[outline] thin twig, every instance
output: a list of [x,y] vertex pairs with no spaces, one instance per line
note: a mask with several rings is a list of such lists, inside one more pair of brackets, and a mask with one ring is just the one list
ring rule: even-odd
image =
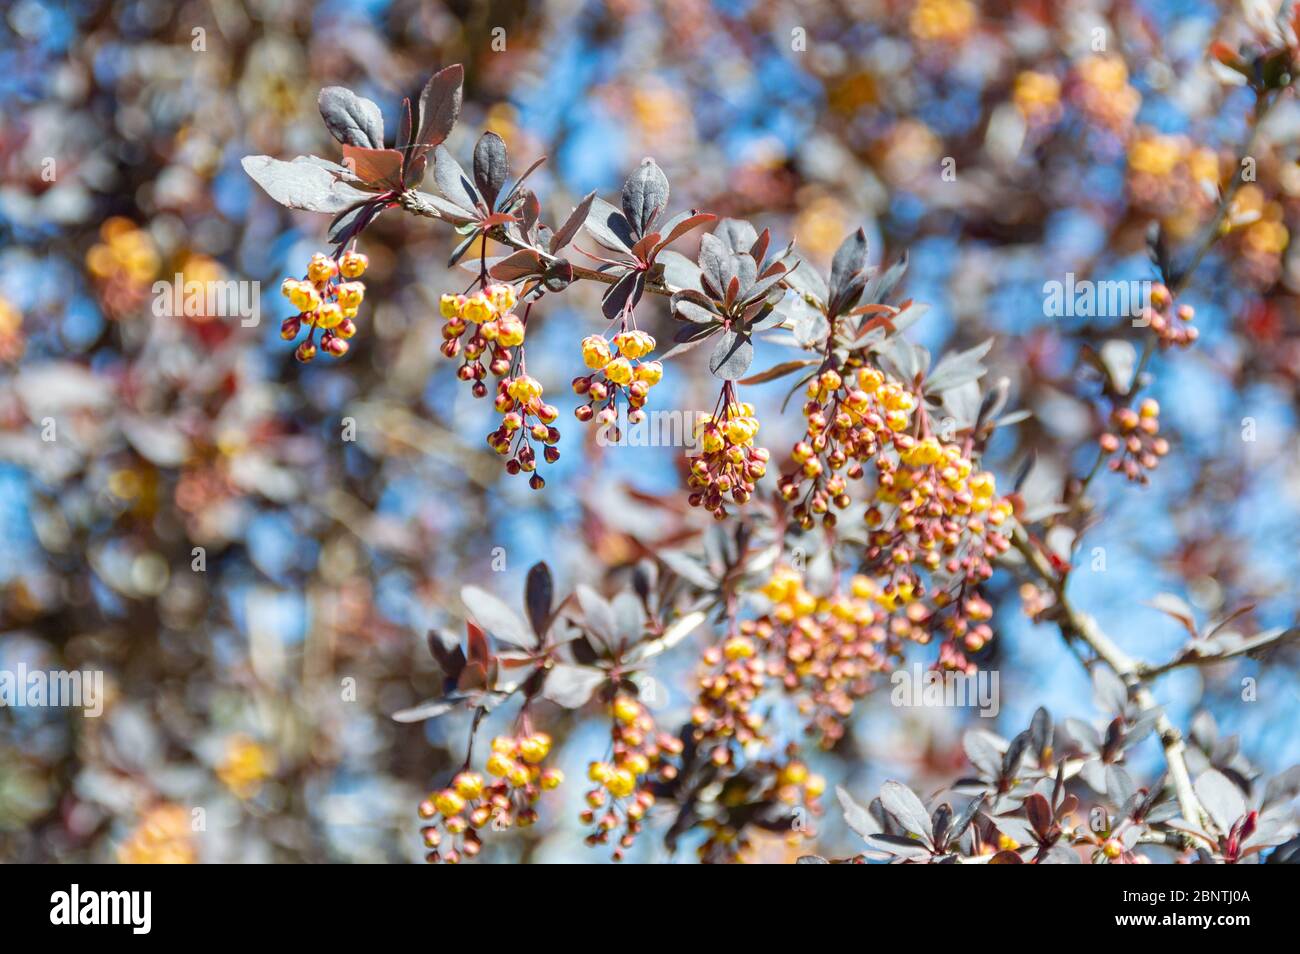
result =
[[1065,593],[1065,582],[1054,570],[1040,549],[1031,541],[1023,528],[1018,526],[1013,530],[1012,543],[1025,558],[1028,565],[1052,590],[1056,598],[1057,620],[1064,636],[1079,638],[1126,683],[1135,703],[1142,712],[1156,712],[1155,728],[1160,740],[1183,818],[1199,822],[1203,826],[1210,824],[1195,794],[1184,755],[1185,747],[1181,734],[1164,713],[1141,678],[1143,664],[1131,657],[1103,631],[1093,618],[1078,611],[1071,603]]
[[1251,638],[1227,649],[1202,654],[1195,645],[1167,662],[1153,665],[1139,664],[1138,677],[1147,682],[1177,668],[1210,665],[1241,656],[1258,652],[1268,648],[1283,645],[1300,637],[1300,627],[1294,627],[1274,632],[1268,633]]

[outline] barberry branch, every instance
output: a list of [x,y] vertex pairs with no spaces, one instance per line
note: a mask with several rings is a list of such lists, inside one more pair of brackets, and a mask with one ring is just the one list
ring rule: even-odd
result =
[[1169,661],[1159,664],[1139,664],[1137,676],[1146,682],[1178,668],[1209,665],[1246,655],[1252,655],[1268,649],[1281,646],[1300,638],[1300,627],[1292,627],[1284,630],[1262,634],[1233,646],[1204,653],[1196,646],[1190,647]]
[[[1152,665],[1131,657],[1103,631],[1092,617],[1075,609],[1066,594],[1069,566],[1058,572],[1021,526],[1016,526],[1011,541],[1038,577],[1049,586],[1056,598],[1056,619],[1067,643],[1076,636],[1123,680],[1141,711],[1157,713],[1155,725],[1183,817],[1205,826],[1212,825],[1196,796],[1185,759],[1183,737],[1155,701],[1145,683],[1180,666],[1209,664],[1283,643],[1298,634],[1294,629],[1249,641],[1216,653],[1187,652],[1163,664]],[[1174,297],[1184,289],[1210,249],[1217,243],[1237,192],[1244,181],[1244,168],[1240,160],[1233,178],[1220,197],[1214,214],[1189,262],[1175,275],[1162,275]],[[1256,95],[1249,133],[1237,153],[1239,159],[1253,154],[1265,117],[1282,93],[1260,89]],[[1146,340],[1125,399],[1129,404],[1142,388],[1144,375],[1154,355],[1158,338],[1152,334]],[[1075,505],[1081,503],[1089,486],[1101,469],[1107,453],[1103,448],[1087,474],[1081,479]]]
[[1056,619],[1063,635],[1067,640],[1076,637],[1090,647],[1099,659],[1111,668],[1128,687],[1134,701],[1142,712],[1156,712],[1155,728],[1160,740],[1170,775],[1183,817],[1205,826],[1211,824],[1196,796],[1184,755],[1185,747],[1181,734],[1157,703],[1144,681],[1145,665],[1129,655],[1104,632],[1092,617],[1077,610],[1066,595],[1064,578],[1058,575],[1042,552],[1029,538],[1023,527],[1016,526],[1012,534],[1012,544],[1025,557],[1027,565],[1050,587],[1056,598]]
[[[487,234],[490,239],[514,250],[534,252],[545,265],[553,265],[561,261],[559,257],[535,247],[508,233],[504,227],[497,226]],[[403,209],[415,215],[442,220],[446,220],[436,207],[414,189],[402,193],[398,201]],[[593,281],[612,286],[622,277],[622,272],[605,272],[576,265],[569,262],[574,279]],[[681,290],[660,281],[646,281],[645,291],[665,297],[671,297]]]
[[[1237,167],[1231,182],[1221,194],[1217,203],[1214,216],[1204,229],[1203,237],[1188,263],[1174,275],[1163,275],[1171,294],[1175,298],[1185,289],[1204,258],[1224,234],[1223,227],[1238,191],[1245,180],[1245,169],[1241,160],[1252,155],[1256,149],[1264,120],[1282,94],[1282,91],[1259,90],[1256,95],[1249,133],[1236,151]],[[1143,378],[1152,359],[1159,339],[1153,335],[1147,335],[1125,399],[1130,405],[1142,388]],[[1109,456],[1106,450],[1100,448],[1094,464],[1082,479],[1074,501],[1081,506],[1087,490]]]

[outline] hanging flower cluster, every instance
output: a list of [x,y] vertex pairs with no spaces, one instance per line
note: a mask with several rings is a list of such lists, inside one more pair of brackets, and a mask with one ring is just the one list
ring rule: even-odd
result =
[[315,338],[317,329],[321,332],[320,349],[333,357],[342,357],[349,349],[348,340],[356,334],[355,321],[366,290],[364,284],[358,280],[368,267],[368,258],[363,254],[350,250],[335,258],[317,252],[310,261],[305,279],[286,278],[280,289],[300,314],[285,319],[281,326],[281,336],[286,340],[295,340],[305,325],[309,336],[296,349],[295,356],[300,362],[312,361],[317,353]]
[[707,509],[718,521],[727,518],[727,499],[738,505],[744,505],[754,493],[755,482],[764,476],[770,455],[767,449],[753,444],[759,425],[752,405],[737,400],[730,381],[724,385],[718,408],[712,415],[702,415],[695,428],[696,441],[701,453],[687,458],[690,471],[688,481],[690,506]]
[[[617,400],[620,393],[625,395],[628,408],[627,421],[634,425],[645,419],[644,407],[651,389],[661,381],[664,369],[659,361],[642,361],[656,347],[655,339],[645,332],[633,330],[619,332],[611,342],[601,335],[592,335],[583,339],[581,347],[584,364],[595,373],[575,378],[572,383],[574,393],[588,400],[575,409],[575,417],[584,422],[595,419],[601,425],[612,427],[617,419]],[[617,441],[616,429],[610,435]]]
[[831,508],[842,510],[851,504],[846,481],[863,477],[865,464],[876,458],[880,451],[909,426],[916,401],[912,393],[874,367],[862,367],[856,370],[827,368],[808,382],[803,412],[807,421],[805,437],[792,448],[791,457],[797,469],[782,475],[778,487],[785,501],[798,501],[791,514],[804,530],[812,529],[818,516],[827,527],[834,527],[837,519]]
[[647,709],[630,695],[618,694],[611,703],[611,756],[605,760],[589,763],[588,778],[595,784],[586,794],[587,807],[581,814],[582,823],[596,827],[585,839],[589,846],[603,845],[616,838],[612,859],[620,862],[642,830],[644,818],[656,800],[649,786],[653,780],[672,781],[678,769],[669,759],[681,755],[683,748],[681,741],[673,736],[657,732],[654,721]]
[[1142,484],[1149,483],[1149,472],[1157,468],[1160,459],[1168,453],[1169,447],[1167,440],[1158,436],[1160,407],[1156,400],[1149,398],[1143,400],[1136,411],[1128,407],[1117,407],[1110,416],[1111,429],[1102,434],[1099,440],[1101,451],[1110,457],[1107,466],[1112,472],[1123,473],[1128,480]]
[[1180,304],[1175,308],[1170,290],[1161,282],[1152,287],[1149,304],[1141,317],[1156,336],[1160,347],[1166,349],[1173,347],[1188,347],[1197,340],[1200,331],[1191,324],[1194,318],[1194,310],[1190,304]]
[[538,461],[533,441],[541,447],[543,459],[548,463],[555,463],[560,457],[558,446],[560,432],[553,424],[559,413],[555,407],[542,401],[543,388],[539,381],[524,373],[514,377],[503,377],[498,382],[494,406],[503,416],[500,426],[487,436],[487,442],[500,456],[507,457],[506,469],[509,474],[531,473],[529,484],[534,490],[543,488],[546,482],[536,471]]
[[477,855],[483,847],[479,831],[489,826],[494,830],[531,826],[538,818],[535,806],[543,791],[557,788],[564,780],[559,769],[541,767],[551,748],[551,737],[543,732],[519,736],[499,736],[493,739],[486,769],[490,781],[479,772],[461,771],[448,787],[431,794],[419,806],[419,816],[430,823],[421,830],[429,863],[444,862],[454,864]]
[[508,374],[514,362],[514,349],[523,344],[525,336],[525,322],[512,312],[517,302],[516,290],[509,284],[492,284],[470,295],[443,294],[440,300],[440,313],[443,318],[441,351],[447,358],[463,358],[457,373],[461,381],[472,381],[474,397],[484,397],[488,391],[484,381],[489,371],[498,378]]

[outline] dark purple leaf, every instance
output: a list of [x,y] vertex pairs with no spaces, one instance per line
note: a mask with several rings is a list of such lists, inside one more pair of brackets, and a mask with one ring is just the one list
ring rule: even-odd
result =
[[445,198],[459,207],[474,210],[484,205],[480,196],[460,165],[444,146],[438,145],[434,151],[435,167],[434,173],[436,186]]
[[475,147],[473,155],[474,180],[488,207],[494,208],[498,196],[508,177],[508,160],[505,142],[498,134],[489,131],[482,135]]
[[444,69],[432,76],[422,91],[419,101],[419,129],[415,144],[427,148],[436,146],[445,140],[454,126],[460,111],[462,99],[463,67],[458,63]]
[[549,250],[553,255],[569,244],[587,219],[593,202],[597,194],[593,191],[586,195],[580,203],[574,208],[565,222],[553,235],[550,243]]
[[461,589],[462,601],[477,623],[495,638],[518,647],[528,649],[535,648],[537,641],[519,616],[502,601],[494,595],[476,586],[468,585]]
[[548,629],[554,595],[554,588],[551,573],[546,562],[538,562],[528,572],[525,589],[525,603],[530,623],[539,639],[544,640]]
[[867,265],[868,244],[864,230],[860,228],[845,239],[833,257],[830,282],[831,296],[842,298],[852,279],[856,278]]
[[331,134],[342,144],[374,149],[382,149],[384,145],[382,115],[378,105],[342,86],[329,86],[321,90],[318,99],[319,110]]
[[402,185],[402,172],[403,156],[401,152],[395,149],[374,149],[351,145],[343,145],[344,163],[361,181],[389,189],[400,189]]
[[624,215],[607,202],[595,196],[584,224],[587,230],[602,246],[615,251],[629,252],[636,241],[630,225]]
[[752,340],[748,334],[740,333],[732,329],[728,329],[722,333],[709,359],[709,369],[715,376],[725,380],[738,380],[743,377],[752,362],[754,351]]
[[242,160],[243,169],[277,202],[291,209],[337,214],[370,197],[368,193],[361,191],[342,179],[342,174],[302,157],[291,162],[286,162],[266,156],[249,156]]
[[896,781],[888,780],[882,786],[880,797],[883,808],[907,831],[923,837],[929,845],[933,843],[933,833],[929,814],[921,801],[910,788]]
[[652,158],[647,157],[626,181],[622,193],[622,209],[627,220],[632,226],[637,236],[646,234],[657,217],[667,205],[669,194],[669,184],[667,178]]

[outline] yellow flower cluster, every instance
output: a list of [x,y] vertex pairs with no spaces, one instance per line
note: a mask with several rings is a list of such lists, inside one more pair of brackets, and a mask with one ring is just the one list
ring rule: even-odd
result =
[[543,791],[557,788],[563,781],[563,774],[557,769],[544,769],[541,764],[550,753],[552,740],[545,732],[518,736],[498,736],[492,740],[491,751],[485,767],[491,782],[478,772],[464,771],[458,774],[448,787],[430,795],[419,807],[420,818],[434,823],[424,827],[421,832],[428,853],[425,859],[431,863],[454,863],[478,855],[482,846],[479,830],[489,825],[495,830],[531,826],[539,817],[534,806]]
[[629,408],[628,421],[634,425],[645,418],[644,408],[650,389],[661,381],[663,373],[661,361],[640,361],[654,350],[657,341],[647,333],[636,330],[624,330],[615,335],[612,344],[601,335],[590,335],[582,340],[581,347],[584,364],[595,373],[575,378],[572,383],[574,393],[589,399],[575,409],[575,417],[584,422],[595,419],[602,425],[612,425],[617,418],[616,399],[620,391],[625,391]]
[[1186,136],[1168,135],[1144,128],[1132,137],[1128,151],[1128,188],[1135,205],[1161,217],[1167,232],[1174,238],[1188,237],[1198,229],[1214,203],[1210,196],[1220,186],[1220,159],[1213,149],[1198,145]]
[[486,341],[499,343],[502,347],[511,348],[523,343],[525,335],[524,323],[512,312],[518,302],[516,291],[512,285],[502,283],[490,285],[470,295],[442,295],[440,301],[440,314],[447,322],[443,329],[444,340],[458,339],[470,324],[477,325],[478,331]]
[[689,458],[690,474],[688,481],[690,506],[703,506],[719,520],[725,519],[727,497],[739,505],[746,503],[753,494],[756,481],[764,476],[770,455],[766,449],[754,446],[754,438],[759,428],[752,404],[737,402],[727,392],[722,410],[716,415],[703,415],[695,427],[696,441],[702,452]]
[[1072,96],[1088,121],[1116,134],[1123,134],[1128,130],[1141,105],[1141,93],[1130,84],[1127,66],[1122,56],[1114,54],[1092,55],[1082,60],[1075,69],[1075,80],[1072,84]]
[[1290,233],[1286,223],[1285,203],[1269,196],[1257,183],[1246,183],[1237,192],[1222,225],[1222,231],[1227,232],[1241,253],[1232,264],[1257,288],[1265,288],[1277,281],[1283,271],[1283,257],[1290,245]]
[[856,370],[827,368],[808,382],[803,410],[807,423],[805,437],[794,446],[791,456],[797,470],[782,475],[778,488],[786,501],[800,501],[793,511],[794,518],[805,530],[812,529],[819,515],[827,526],[834,526],[836,519],[830,508],[843,509],[851,504],[846,481],[864,476],[864,464],[876,457],[882,447],[909,428],[917,398],[905,387],[874,367],[863,367]]
[[0,297],[0,362],[16,362],[22,355],[25,349],[25,341],[23,333],[23,316],[20,310],[4,297]]
[[1027,122],[1037,125],[1043,125],[1053,122],[1061,116],[1061,83],[1057,77],[1049,73],[1026,70],[1019,73],[1014,82],[1012,98],[1017,109]]
[[1158,436],[1160,407],[1156,400],[1150,398],[1143,400],[1136,411],[1128,407],[1116,408],[1111,415],[1111,430],[1103,433],[1099,441],[1102,452],[1110,456],[1122,450],[1121,456],[1110,460],[1108,466],[1111,471],[1123,473],[1131,481],[1144,484],[1149,482],[1148,472],[1157,468],[1160,458],[1168,454],[1169,446],[1165,439]]
[[976,7],[968,0],[918,0],[912,11],[909,21],[909,27],[914,38],[920,41],[937,42],[954,42],[964,39],[973,29],[976,19]]
[[1171,291],[1162,283],[1157,283],[1152,289],[1147,307],[1143,311],[1142,318],[1156,336],[1159,346],[1163,349],[1174,347],[1188,347],[1199,338],[1199,330],[1191,325],[1195,315],[1193,307],[1184,303],[1175,307]]
[[992,576],[991,560],[1010,546],[1005,536],[991,531],[1003,525],[1014,511],[1011,502],[998,496],[993,474],[976,470],[959,446],[928,437],[918,439],[899,434],[893,443],[899,454],[897,461],[883,454],[877,458],[878,482],[873,506],[866,513],[867,526],[873,529],[866,554],[868,566],[889,572],[884,592],[891,593],[900,585],[913,585],[918,596],[923,595],[915,568],[918,564],[932,573],[941,570],[975,584]]
[[497,378],[509,374],[515,362],[516,353],[512,350],[523,345],[526,334],[526,321],[513,313],[519,299],[514,286],[502,282],[485,286],[472,294],[441,295],[439,310],[443,319],[441,352],[448,358],[462,357],[463,361],[457,372],[458,379],[472,383],[472,393],[479,398],[486,396],[488,390],[484,380],[489,371]]
[[86,254],[86,270],[98,280],[139,288],[146,286],[158,272],[161,262],[156,246],[149,234],[124,217],[114,216],[105,221],[100,228],[101,241],[92,246]]
[[368,257],[350,250],[337,259],[318,252],[310,260],[305,279],[285,278],[280,290],[299,313],[281,323],[281,336],[286,340],[295,340],[305,324],[309,330],[308,338],[294,351],[298,361],[311,361],[318,353],[314,341],[316,329],[321,329],[321,348],[333,357],[340,357],[349,351],[348,340],[356,334],[355,320],[364,297],[365,285],[358,280],[368,266]]
[[497,393],[494,406],[503,416],[500,426],[487,435],[487,443],[501,456],[508,457],[505,468],[509,474],[531,473],[530,485],[534,490],[543,488],[546,482],[536,471],[537,457],[531,442],[536,440],[543,448],[543,457],[549,464],[559,460],[558,442],[561,434],[553,425],[559,414],[558,409],[542,400],[543,388],[540,382],[525,373],[514,377],[502,377],[497,384]]
[[580,815],[584,825],[595,825],[595,830],[585,838],[588,846],[607,844],[615,832],[622,829],[612,856],[615,861],[621,860],[642,829],[644,817],[654,803],[654,796],[646,785],[651,776],[667,782],[676,777],[677,767],[667,759],[680,755],[683,748],[681,741],[673,736],[656,732],[654,720],[644,706],[631,696],[619,693],[610,705],[612,756],[609,760],[590,762],[587,777],[596,785],[585,793],[587,806]]
[[194,864],[198,859],[189,813],[183,806],[172,804],[160,804],[150,809],[118,849],[118,861],[124,864]]
[[749,636],[738,634],[727,639],[722,646],[710,646],[703,655],[701,673],[697,682],[697,699],[691,713],[696,741],[715,765],[727,765],[737,756],[765,742],[763,715],[751,707],[764,689],[767,665],[759,654],[756,640]]
[[223,758],[215,770],[221,782],[240,799],[250,799],[259,792],[266,779],[273,773],[275,761],[270,750],[247,735],[241,733],[230,738],[227,742]]
[[910,589],[895,588],[888,594],[870,578],[859,574],[852,577],[846,592],[841,590],[822,598],[808,591],[802,574],[789,567],[777,567],[760,592],[773,604],[766,616],[741,623],[741,633],[758,641],[768,659],[767,673],[779,681],[786,692],[798,697],[800,710],[809,720],[809,731],[819,732],[823,746],[831,746],[841,737],[856,700],[864,696],[872,688],[872,676],[888,668],[890,653],[898,650],[886,627],[889,614],[912,598]]

